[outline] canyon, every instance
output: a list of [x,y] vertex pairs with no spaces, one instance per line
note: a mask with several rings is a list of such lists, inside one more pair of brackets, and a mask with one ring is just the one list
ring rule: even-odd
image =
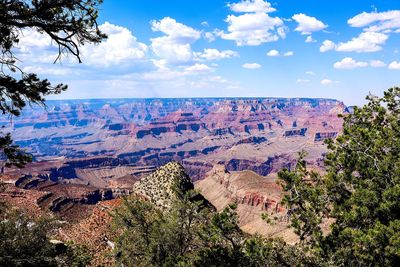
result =
[[[246,232],[291,238],[292,234],[286,232],[287,220],[285,208],[279,205],[281,196],[280,187],[276,184],[277,172],[283,168],[291,169],[295,166],[299,152],[305,151],[308,165],[318,171],[324,171],[323,160],[327,150],[324,140],[335,137],[341,132],[342,119],[337,115],[350,113],[349,109],[340,101],[329,99],[238,98],[204,98],[200,99],[108,99],[48,101],[45,108],[33,106],[25,109],[22,115],[12,120],[2,117],[0,121],[4,131],[11,132],[16,143],[32,155],[34,160],[23,169],[6,168],[0,179],[8,186],[3,197],[19,207],[34,206],[31,210],[57,213],[62,219],[75,223],[87,219],[100,204],[132,193],[133,188],[139,188],[141,179],[147,179],[160,167],[173,161],[178,162],[185,168],[185,174],[208,201],[219,211],[232,202],[237,203],[241,226]],[[268,214],[280,222],[269,229],[261,218],[261,214]]]

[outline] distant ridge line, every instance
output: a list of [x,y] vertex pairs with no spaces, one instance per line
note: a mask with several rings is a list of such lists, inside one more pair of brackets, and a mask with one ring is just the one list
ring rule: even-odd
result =
[[61,102],[66,101],[64,102],[79,101],[77,102],[86,101],[125,101],[129,100],[134,101],[151,101],[158,100],[162,101],[185,100],[214,100],[218,101],[223,100],[275,100],[282,101],[284,100],[289,101],[287,100],[295,101],[293,100],[302,101],[327,101],[344,102],[338,99],[328,98],[323,98],[301,97],[184,97],[170,98],[156,97],[154,98],[88,98],[66,99],[50,99],[45,102]]

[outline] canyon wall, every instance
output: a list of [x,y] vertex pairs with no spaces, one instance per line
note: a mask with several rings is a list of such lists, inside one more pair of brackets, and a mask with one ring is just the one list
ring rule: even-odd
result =
[[346,106],[341,102],[329,99],[232,98],[202,99],[116,99],[48,101],[46,110],[36,107],[26,109],[21,117],[14,119],[12,126],[6,118],[0,119],[0,125],[4,125],[6,130],[12,131],[16,142],[33,155],[36,162],[58,159],[62,164],[56,168],[52,168],[48,174],[51,180],[70,179],[82,179],[98,187],[105,187],[104,177],[108,176],[112,179],[135,173],[130,167],[153,169],[174,160],[181,162],[194,180],[203,179],[208,171],[216,164],[221,164],[231,171],[252,170],[261,175],[267,175],[284,167],[290,168],[294,165],[299,151],[304,150],[308,152],[308,162],[321,169],[322,156],[327,152],[323,141],[328,138],[335,138],[341,130],[342,119],[336,115],[348,113]]

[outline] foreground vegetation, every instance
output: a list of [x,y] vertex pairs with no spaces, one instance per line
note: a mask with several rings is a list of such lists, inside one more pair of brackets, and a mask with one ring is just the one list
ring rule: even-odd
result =
[[[60,223],[54,218],[46,217],[33,218],[16,209],[8,206],[0,200],[0,266],[58,266],[67,267],[72,266],[77,267],[82,266],[86,266],[91,262],[91,257],[87,249],[83,246],[70,243],[66,244],[50,238],[56,235],[56,230],[60,227]],[[4,188],[0,183],[0,193]]]

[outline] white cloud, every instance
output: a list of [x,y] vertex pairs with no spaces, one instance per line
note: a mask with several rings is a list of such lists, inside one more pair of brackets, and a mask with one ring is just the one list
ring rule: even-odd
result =
[[99,26],[100,30],[108,35],[107,39],[99,44],[94,45],[92,44],[86,45],[81,48],[84,64],[85,64],[97,67],[108,67],[114,65],[119,65],[123,63],[129,63],[135,60],[141,60],[145,58],[148,47],[143,43],[138,42],[136,37],[127,28],[111,24],[111,23],[106,22]]
[[204,64],[202,64],[196,63],[196,64],[185,68],[185,72],[189,74],[193,74],[206,73],[213,72],[214,70],[214,69]]
[[46,34],[37,32],[35,29],[30,28],[28,29],[23,29],[20,33],[18,37],[20,41],[15,52],[17,57],[22,63],[25,62],[30,64],[30,66],[40,64],[53,63],[57,59],[58,55],[58,49],[54,43],[52,43],[51,38]]
[[320,51],[323,52],[334,50],[341,52],[355,52],[359,53],[368,52],[374,52],[382,50],[382,45],[384,45],[388,39],[388,35],[383,33],[375,32],[362,32],[360,35],[347,42],[341,42],[337,44],[329,40],[325,40],[320,48]]
[[233,11],[240,12],[249,12],[242,15],[229,15],[225,20],[228,24],[227,32],[221,31],[216,32],[217,35],[223,39],[235,41],[238,46],[257,46],[269,42],[273,42],[286,37],[287,28],[286,28],[282,19],[278,17],[270,17],[267,13],[270,9],[265,7],[267,2],[259,0],[257,1],[243,1],[237,4],[230,5],[230,7]]
[[206,60],[217,60],[235,57],[238,57],[239,55],[236,51],[228,50],[218,51],[220,50],[214,49],[204,49],[204,52],[202,53],[195,53],[198,58]]
[[215,71],[215,69],[205,64],[198,63],[188,66],[181,66],[177,68],[172,69],[166,68],[160,68],[155,71],[151,71],[142,73],[134,79],[153,82],[162,82],[169,81],[173,82],[174,80],[183,79],[195,81],[197,79],[193,76],[206,76]]
[[167,37],[156,38],[151,40],[152,42],[151,46],[154,53],[159,57],[165,59],[170,63],[178,63],[176,64],[187,62],[191,60],[193,55],[192,50],[190,44],[179,44],[175,43]]
[[353,27],[365,27],[370,26],[364,30],[369,31],[396,31],[400,30],[400,10],[391,10],[393,11],[379,12],[370,12],[372,13],[363,12],[348,20],[348,24]]
[[154,53],[159,57],[166,60],[168,62],[173,64],[177,64],[186,63],[192,60],[193,54],[191,44],[198,40],[201,36],[200,32],[194,29],[176,21],[176,20],[169,17],[166,17],[159,21],[152,21],[152,30],[156,32],[158,31],[163,33],[166,35],[164,36],[151,39],[151,47]]
[[232,4],[228,4],[228,6],[232,11],[240,13],[240,12],[247,13],[253,12],[260,13],[268,13],[276,11],[276,9],[271,7],[271,5],[269,2],[261,0],[244,0],[240,2]]
[[[131,31],[124,27],[106,22],[99,26],[100,30],[108,35],[107,39],[98,44],[86,44],[79,48],[83,64],[87,66],[99,68],[105,68],[113,66],[129,65],[145,60],[148,49],[147,45],[138,41]],[[58,49],[55,43],[45,34],[38,33],[37,31],[31,29],[29,30],[23,30],[20,37],[20,45],[17,53],[19,58],[24,62],[46,64],[54,62],[58,55]],[[62,62],[68,65],[76,62],[75,57],[62,57]],[[51,71],[47,71],[49,74]]]
[[386,63],[382,62],[384,61],[378,60],[371,60],[370,62],[370,66],[375,68],[379,68],[386,67]]
[[208,42],[212,42],[215,41],[216,37],[215,36],[212,32],[206,32],[204,33],[204,37]]
[[257,63],[246,63],[242,65],[243,68],[250,69],[258,69],[262,67],[263,66]]
[[305,74],[313,76],[317,75],[312,71],[306,71]]
[[357,61],[349,57],[347,57],[336,63],[334,64],[334,68],[339,69],[351,69],[367,67],[369,66],[375,68],[381,68],[387,66],[385,65],[387,64],[380,60],[371,60],[368,62],[361,61]]
[[297,83],[303,84],[312,82],[308,79],[297,79],[296,82]]
[[[227,96],[231,95],[233,89],[238,95],[247,93],[235,82],[229,81],[220,76],[214,76],[213,73],[218,65],[199,62],[197,55],[202,55],[202,60],[212,60],[237,56],[236,52],[228,50],[218,51],[205,49],[203,53],[193,53],[191,45],[201,37],[202,32],[198,31],[169,18],[152,22],[152,29],[161,33],[159,37],[153,39],[150,47],[155,54],[149,53],[149,48],[144,44],[139,42],[131,31],[124,27],[106,23],[100,26],[102,30],[108,34],[109,38],[101,43],[96,45],[87,44],[81,48],[83,64],[76,64],[74,57],[63,58],[63,64],[52,64],[57,56],[58,49],[45,34],[40,34],[34,31],[24,31],[24,41],[16,51],[16,55],[24,62],[29,64],[21,64],[24,71],[42,74],[53,80],[55,76],[59,76],[70,84],[70,90],[60,96],[53,98],[78,98],[107,97],[168,97],[203,96],[216,95]],[[187,88],[200,88],[196,92]],[[175,62],[174,55],[178,58]],[[176,62],[181,64],[170,64]]]
[[333,81],[329,79],[323,79],[322,81],[321,79],[321,84],[324,86],[328,86],[334,83],[333,82]]
[[172,39],[179,43],[190,43],[195,41],[200,38],[200,32],[190,27],[178,22],[174,19],[169,17],[165,17],[159,21],[155,20],[151,22],[152,30],[156,32],[162,32]]
[[320,52],[325,52],[335,49],[336,47],[335,43],[330,40],[325,40],[321,46],[320,48]]
[[209,27],[209,23],[207,21],[203,21],[202,23],[201,21],[201,25],[204,27]]
[[282,54],[277,50],[273,49],[269,51],[266,55],[270,57],[284,56],[288,57],[286,56],[293,56],[294,54],[294,52],[293,51],[289,51]]
[[32,49],[45,49],[51,46],[51,39],[48,35],[40,33],[35,30],[31,29],[24,29],[19,36],[19,42],[18,47],[20,51],[20,52],[24,53],[28,52]]
[[334,63],[334,68],[339,69],[352,69],[364,67],[368,67],[368,62],[361,62],[363,61],[358,62],[353,59],[350,57],[345,57],[347,58],[343,58],[341,61]]
[[394,70],[400,70],[400,62],[394,61],[390,63],[388,67],[389,69]]
[[352,40],[345,43],[339,43],[337,46],[336,50],[342,52],[359,52],[357,53],[366,52],[374,52],[379,51],[382,49],[381,45],[385,44],[388,38],[388,35],[382,33],[374,32],[364,32],[359,35],[359,36],[352,39]]
[[307,37],[305,41],[307,43],[312,43],[316,42],[316,39],[315,41],[311,35],[310,35],[308,36]]
[[278,56],[279,56],[280,53],[278,53],[280,52],[274,49],[272,51],[271,49],[268,53],[267,51],[267,56],[273,57]]
[[329,26],[325,24],[321,21],[314,17],[313,17],[300,13],[301,14],[296,14],[291,18],[294,20],[298,23],[298,27],[294,30],[302,33],[300,34],[307,35],[308,35],[314,32],[320,31],[328,27]]
[[28,66],[23,68],[22,70],[27,73],[33,73],[46,75],[63,76],[68,75],[72,73],[72,70],[68,68],[60,67],[59,66],[61,65],[52,65],[51,67],[35,66]]

